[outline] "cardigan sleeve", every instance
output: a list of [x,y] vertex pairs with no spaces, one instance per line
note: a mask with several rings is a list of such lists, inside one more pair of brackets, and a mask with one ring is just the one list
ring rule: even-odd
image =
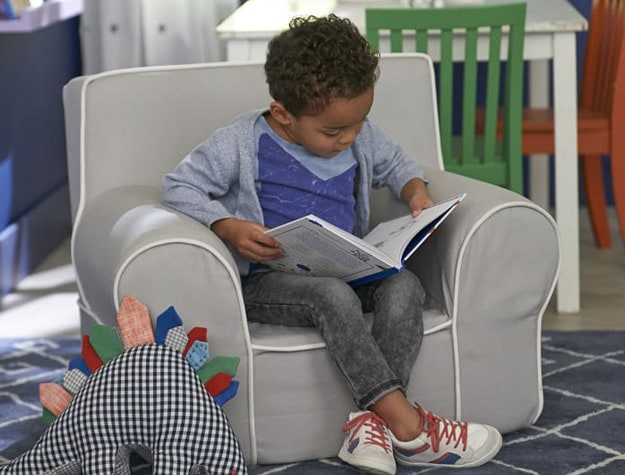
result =
[[185,157],[172,172],[165,175],[162,181],[162,199],[164,204],[194,218],[209,227],[217,220],[232,216],[233,212],[223,204],[229,201],[224,199],[236,186],[239,180],[238,172],[239,168],[237,156],[230,147],[224,147],[230,140],[223,140],[217,133],[210,136],[206,141],[199,145]]

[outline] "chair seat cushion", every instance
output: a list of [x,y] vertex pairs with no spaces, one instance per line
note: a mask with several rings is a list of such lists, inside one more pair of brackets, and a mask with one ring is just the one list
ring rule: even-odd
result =
[[[272,325],[251,322],[248,326],[253,347],[265,349],[280,352],[304,351],[313,349],[324,348],[325,344],[322,339],[318,331],[313,327],[292,327],[281,325]],[[451,324],[450,318],[445,314],[435,309],[426,309],[423,315],[425,335],[435,332],[441,328],[445,328]],[[366,315],[369,320],[371,320],[371,315]]]

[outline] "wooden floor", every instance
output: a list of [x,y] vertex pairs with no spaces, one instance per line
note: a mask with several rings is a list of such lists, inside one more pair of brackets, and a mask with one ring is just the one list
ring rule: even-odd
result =
[[580,254],[581,308],[579,313],[573,314],[558,314],[553,300],[543,318],[543,328],[557,330],[625,330],[625,246],[619,234],[614,209],[610,213],[610,222],[612,234],[612,249],[598,249],[595,245],[586,209],[580,212]]
[[[70,262],[69,241],[67,241],[48,258],[36,271],[21,282],[17,290],[2,299],[0,309],[0,337],[33,337],[37,336],[58,337],[66,336],[79,337],[79,324],[76,303],[78,296],[73,270]],[[551,302],[543,318],[543,328],[557,330],[625,330],[625,248],[617,231],[616,221],[613,210],[610,215],[613,234],[613,248],[601,250],[595,247],[586,211],[580,210],[581,290],[581,312],[574,314],[558,314],[555,309],[555,302]]]

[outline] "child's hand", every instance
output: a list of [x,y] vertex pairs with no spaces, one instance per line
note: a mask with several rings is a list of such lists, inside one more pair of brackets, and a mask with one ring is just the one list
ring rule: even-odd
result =
[[229,244],[233,250],[243,257],[251,261],[260,262],[276,259],[281,257],[282,253],[278,241],[265,233],[266,229],[265,227],[253,221],[241,220],[234,218],[227,218],[214,222],[211,228],[218,236]]
[[416,178],[408,181],[401,190],[401,197],[408,203],[413,217],[419,216],[423,209],[433,205],[433,202],[428,193],[424,181]]
[[429,196],[427,192],[423,194],[416,194],[412,197],[408,203],[413,217],[417,216],[421,213],[423,209],[433,205],[433,202]]

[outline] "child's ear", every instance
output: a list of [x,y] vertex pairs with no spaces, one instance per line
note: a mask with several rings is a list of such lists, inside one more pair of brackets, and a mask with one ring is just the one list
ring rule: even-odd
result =
[[287,110],[281,102],[277,101],[273,101],[270,103],[269,110],[272,118],[282,125],[287,125],[291,124],[294,118],[292,114]]

